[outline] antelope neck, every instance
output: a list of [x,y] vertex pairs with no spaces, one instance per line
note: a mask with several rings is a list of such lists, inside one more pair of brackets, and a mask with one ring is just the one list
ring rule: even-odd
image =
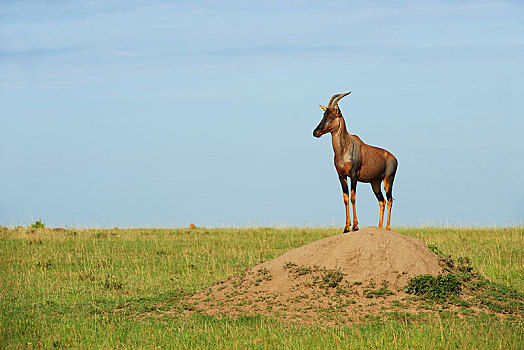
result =
[[343,117],[340,117],[339,125],[338,129],[331,133],[332,137],[332,144],[335,155],[336,154],[344,153],[343,152],[346,146],[350,142],[351,136],[347,131],[344,119]]

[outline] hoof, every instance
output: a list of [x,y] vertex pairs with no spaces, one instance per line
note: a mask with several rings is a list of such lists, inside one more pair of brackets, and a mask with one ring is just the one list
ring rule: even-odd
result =
[[347,233],[351,231],[348,229],[344,229],[343,233]]
[[358,227],[354,226],[352,229],[352,231],[357,231],[360,229]]

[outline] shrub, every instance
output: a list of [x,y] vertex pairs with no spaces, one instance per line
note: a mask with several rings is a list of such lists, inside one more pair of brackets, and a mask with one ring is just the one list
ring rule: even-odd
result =
[[459,280],[454,274],[447,274],[449,275],[442,276],[422,275],[411,278],[410,279],[405,290],[408,293],[434,300],[446,300],[449,296],[460,293],[461,285]]
[[45,228],[45,224],[43,224],[41,219],[37,221],[34,222],[36,223],[31,224],[31,228],[35,229],[44,228]]

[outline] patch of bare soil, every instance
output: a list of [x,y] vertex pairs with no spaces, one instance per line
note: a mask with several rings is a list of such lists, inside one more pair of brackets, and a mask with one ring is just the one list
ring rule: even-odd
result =
[[396,315],[400,312],[414,315],[431,311],[435,306],[424,305],[411,295],[404,292],[408,279],[420,275],[431,275],[436,276],[443,273],[443,261],[427,247],[425,243],[417,239],[375,227],[368,227],[356,232],[328,237],[292,250],[273,260],[265,262],[197,293],[187,300],[188,310],[219,316],[234,316],[260,314],[303,323],[343,324],[361,321],[370,317],[386,317]]

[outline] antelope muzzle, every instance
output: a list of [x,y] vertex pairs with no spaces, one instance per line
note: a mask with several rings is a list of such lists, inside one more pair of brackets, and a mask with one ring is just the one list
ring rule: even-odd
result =
[[314,129],[313,134],[314,137],[319,138],[327,132],[325,131],[326,125],[326,118],[324,117],[316,128]]
[[316,128],[313,132],[313,136],[317,138],[321,137],[323,134],[322,130],[321,130],[318,128]]

